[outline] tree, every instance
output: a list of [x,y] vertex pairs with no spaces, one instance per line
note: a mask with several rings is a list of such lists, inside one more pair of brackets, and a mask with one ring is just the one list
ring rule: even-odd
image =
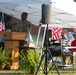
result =
[[[10,24],[9,21],[12,17],[4,13],[4,18],[5,24],[5,28],[10,28]],[[2,12],[0,12],[0,21],[2,17]]]

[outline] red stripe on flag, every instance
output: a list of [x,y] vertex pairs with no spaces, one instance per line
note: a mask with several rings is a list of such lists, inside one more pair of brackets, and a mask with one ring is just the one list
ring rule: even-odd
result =
[[47,28],[51,30],[52,30],[52,38],[53,40],[56,39],[62,38],[61,37],[62,28],[56,27],[57,28],[51,27]]
[[5,29],[4,25],[0,22],[0,31],[3,31]]

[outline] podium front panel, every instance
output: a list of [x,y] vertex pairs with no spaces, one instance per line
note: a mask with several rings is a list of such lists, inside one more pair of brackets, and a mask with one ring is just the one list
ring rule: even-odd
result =
[[26,38],[26,34],[22,32],[0,32],[0,39],[7,40],[25,40]]

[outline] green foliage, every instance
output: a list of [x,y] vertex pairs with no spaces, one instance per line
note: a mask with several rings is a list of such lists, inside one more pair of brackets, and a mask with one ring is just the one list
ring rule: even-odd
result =
[[[4,18],[5,24],[5,28],[10,28],[10,23],[8,22],[12,17],[4,13]],[[0,21],[2,17],[2,12],[0,12]]]
[[12,58],[8,57],[8,56],[10,52],[8,51],[7,53],[4,48],[4,50],[2,50],[2,46],[0,49],[0,65],[3,65],[10,64],[9,61],[10,60],[12,60]]
[[[5,23],[9,21],[8,20],[12,19],[10,18],[12,17],[4,13],[4,17]],[[2,17],[2,12],[0,12],[0,21]]]
[[36,70],[38,66],[40,61],[40,57],[39,52],[38,50],[34,51],[33,49],[29,49],[27,52],[27,56],[25,56],[25,55],[22,51],[20,55],[21,58],[23,63],[22,62],[23,68],[25,71],[25,72],[29,73],[31,70]]
[[5,24],[5,28],[12,28],[10,26],[10,22],[6,22]]

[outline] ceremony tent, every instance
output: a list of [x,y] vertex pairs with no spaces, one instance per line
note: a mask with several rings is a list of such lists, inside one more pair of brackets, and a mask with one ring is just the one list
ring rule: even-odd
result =
[[75,1],[71,0],[67,1],[67,0],[62,1],[64,0],[51,0],[53,1],[45,0],[0,0],[0,12],[2,12],[17,18],[20,19],[20,16],[22,12],[27,12],[29,14],[28,19],[30,21],[35,25],[39,26],[41,19],[41,12],[42,12],[41,8],[42,4],[47,3],[51,3],[52,4],[52,8],[54,8],[50,11],[52,11],[52,17],[51,22],[52,20],[51,24],[48,24],[53,27],[58,27],[71,28],[75,28],[76,26],[76,12],[75,14],[76,9],[76,5]]

